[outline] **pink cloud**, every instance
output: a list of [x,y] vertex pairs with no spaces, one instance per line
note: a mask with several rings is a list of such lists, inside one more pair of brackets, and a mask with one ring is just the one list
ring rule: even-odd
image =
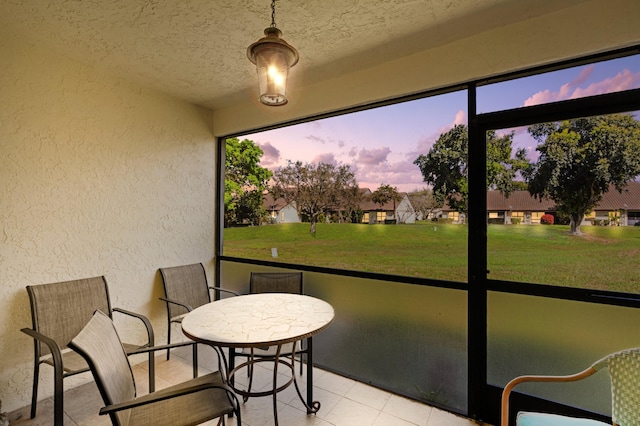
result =
[[595,64],[590,64],[592,65],[587,66],[579,73],[578,77],[571,82],[570,81],[570,85],[577,87],[579,86],[586,81],[592,73],[595,67]]
[[530,106],[570,99],[574,99],[632,89],[640,87],[640,72],[634,73],[626,69],[622,71],[613,77],[605,79],[601,81],[593,83],[584,88],[578,87],[591,75],[594,65],[585,68],[576,79],[561,86],[559,90],[555,92],[549,89],[537,92],[524,102],[524,106]]
[[420,154],[426,155],[439,137],[444,133],[448,132],[456,125],[462,124],[467,126],[467,113],[463,110],[459,110],[455,115],[452,122],[438,129],[437,131],[430,135],[421,137],[417,142],[416,151],[408,151],[405,156],[409,162],[413,162]]
[[305,138],[314,142],[318,142],[322,144],[324,144],[326,143],[325,139],[314,135],[310,135]]
[[604,80],[590,85],[583,89],[577,88],[573,93],[572,98],[577,98],[590,96],[626,90],[636,88],[640,86],[640,72],[636,73],[633,73],[629,70],[625,69],[613,77]]
[[323,153],[325,154],[320,154],[316,156],[313,158],[312,162],[317,164],[322,163],[328,164],[337,165],[338,162],[337,162],[333,153]]
[[463,124],[466,125],[468,121],[466,112],[462,110],[459,110],[456,114],[453,124],[451,128],[455,125]]
[[268,166],[277,164],[280,159],[280,151],[269,142],[265,142],[267,143],[258,144],[263,151],[263,155],[260,162],[262,166]]
[[371,149],[364,149],[360,150],[358,157],[357,162],[366,165],[376,165],[382,163],[386,161],[387,157],[391,151],[388,147],[381,147],[383,148]]
[[[381,184],[387,184],[398,188],[399,192],[406,192],[424,185],[422,176],[417,166],[413,165],[411,161],[391,163],[385,163],[374,165],[359,166],[356,171],[356,178],[360,187],[367,187],[373,190],[377,189]],[[354,172],[354,166],[350,167]]]

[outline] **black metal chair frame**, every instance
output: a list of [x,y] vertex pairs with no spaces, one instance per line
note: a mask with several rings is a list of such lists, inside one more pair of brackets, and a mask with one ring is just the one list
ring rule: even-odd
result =
[[[112,313],[117,312],[140,320],[145,327],[147,334],[147,343],[137,348],[145,348],[154,346],[154,334],[150,321],[143,315],[119,308],[112,308],[106,278],[102,276],[92,278],[76,280],[26,287],[30,301],[32,321],[32,328],[24,328],[20,330],[34,339],[34,372],[30,418],[34,419],[36,415],[40,365],[47,362],[50,358],[43,358],[41,345],[46,345],[51,355],[50,359],[54,370],[54,422],[55,426],[63,426],[64,408],[64,391],[63,380],[68,377],[89,371],[89,366],[77,370],[65,371],[63,360],[63,350],[67,348],[69,342],[59,342],[41,333],[38,315],[39,307],[34,287],[48,286],[52,289],[57,284],[69,284],[77,282],[79,286],[86,280],[100,279],[104,285],[106,307],[110,318],[113,318]],[[149,352],[149,388],[152,393],[155,389],[155,366],[153,354]],[[139,352],[128,351],[128,356]],[[70,304],[76,302],[69,299]],[[61,315],[66,314],[61,311]]]
[[[299,287],[295,293],[300,294],[304,294],[303,276],[302,272],[251,272],[250,279],[250,287],[249,294],[269,292],[283,292],[276,289],[275,291],[267,290],[258,291],[255,287],[255,281],[257,277],[266,276],[274,278],[281,277],[290,277],[294,276],[299,277]],[[276,358],[272,355],[264,355],[256,354],[253,349],[247,353],[243,352],[236,352],[234,348],[230,348],[229,353],[229,364],[232,371],[235,367],[235,358],[239,356],[251,359],[255,357],[259,358],[274,359]],[[308,343],[303,349],[301,341],[300,343],[300,350],[296,350],[296,346],[294,343],[292,350],[291,357],[295,357],[297,353],[300,357],[300,375],[303,374],[302,354],[307,355],[309,350]],[[251,390],[253,375],[250,367],[247,371],[249,378],[248,390]],[[247,397],[242,398],[246,401]],[[287,356],[290,354],[282,354]],[[251,365],[254,363],[249,363],[247,364]]]
[[[207,294],[208,300],[204,301],[206,303],[211,302],[211,295],[210,290],[221,292],[225,292],[234,295],[238,295],[238,293],[230,290],[208,286],[206,274],[203,263],[195,264],[164,268],[159,269],[162,278],[165,297],[158,298],[166,303],[167,311],[167,344],[171,344],[171,327],[174,322],[179,323],[179,321],[173,320],[172,309],[172,304],[176,307],[182,307],[187,313],[200,306],[192,306],[179,300],[171,299],[165,296],[168,294],[167,288],[167,284],[170,280],[168,277],[169,270],[180,268],[199,268],[202,273],[203,281],[207,288]],[[197,377],[198,371],[198,363],[197,342],[191,342],[193,354],[193,378]],[[170,360],[170,348],[167,348],[167,360]]]
[[[225,390],[233,407],[233,412],[228,415],[236,414],[238,426],[242,424],[240,406],[236,396],[231,388],[226,385],[225,369],[221,368],[221,354],[218,348],[211,346],[215,351],[218,358],[218,365],[222,380],[220,384],[209,383],[197,384],[175,390],[161,391],[156,394],[151,390],[149,394],[139,397],[134,400],[108,405],[100,409],[99,415],[109,415],[114,425],[119,424],[116,414],[121,411],[154,403],[210,389],[218,388]],[[98,374],[90,356],[78,347],[77,348],[73,339],[68,346],[78,352],[87,362],[92,373],[96,379],[96,383],[105,403],[111,399],[102,381],[97,378]],[[153,357],[155,352],[180,347],[191,345],[191,341],[143,348],[132,351],[126,355],[149,353],[149,357]],[[224,426],[224,418],[222,417],[221,421]],[[132,380],[135,387],[135,381],[132,376]],[[102,312],[96,312],[97,316]]]

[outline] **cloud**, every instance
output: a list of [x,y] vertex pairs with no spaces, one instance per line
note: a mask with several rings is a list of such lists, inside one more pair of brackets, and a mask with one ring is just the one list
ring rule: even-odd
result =
[[452,129],[454,125],[464,124],[465,126],[468,123],[466,111],[460,110],[456,113],[453,124],[451,127]]
[[590,96],[632,89],[640,87],[640,72],[634,73],[626,69],[611,77],[598,82],[591,83],[585,88],[580,87],[592,73],[594,66],[593,64],[583,70],[575,79],[568,83],[564,84],[556,91],[548,89],[538,92],[525,100],[524,106],[529,106],[571,99],[581,98]]
[[375,165],[360,166],[357,170],[356,174],[356,178],[360,187],[367,187],[373,190],[377,189],[381,184],[387,184],[397,188],[401,192],[405,192],[420,186],[424,186],[422,176],[417,166],[408,161],[403,161],[394,163],[386,163]]
[[268,166],[275,165],[279,162],[280,158],[280,151],[269,142],[264,142],[266,143],[258,144],[263,151],[263,155],[260,161],[262,166]]
[[442,134],[448,132],[456,125],[462,124],[467,126],[467,113],[463,110],[458,110],[454,117],[452,122],[440,128],[435,132],[430,135],[421,137],[417,142],[416,146],[416,150],[406,152],[405,156],[409,162],[413,162],[420,155],[426,155],[437,140]]
[[304,138],[312,142],[318,143],[323,145],[328,144],[336,144],[339,148],[343,148],[346,144],[346,142],[345,141],[341,139],[337,140],[330,138],[323,137],[315,135],[309,135]]
[[583,83],[588,80],[589,77],[592,73],[595,67],[595,64],[590,64],[592,65],[587,66],[579,73],[578,77],[571,82],[570,83],[571,86],[578,87]]
[[310,135],[305,138],[311,141],[316,142],[323,144],[327,143],[326,142],[325,139],[314,135]]
[[621,91],[632,89],[640,87],[640,72],[634,73],[625,69],[615,76],[590,85],[583,89],[577,87],[572,96],[572,98],[577,98]]
[[337,165],[338,164],[333,153],[325,153],[317,155],[313,158],[312,163],[317,163],[315,164],[324,163],[328,164]]
[[361,164],[368,165],[375,165],[383,163],[387,160],[387,157],[391,151],[388,147],[383,147],[375,149],[368,149],[364,148],[360,150],[357,158],[357,162]]

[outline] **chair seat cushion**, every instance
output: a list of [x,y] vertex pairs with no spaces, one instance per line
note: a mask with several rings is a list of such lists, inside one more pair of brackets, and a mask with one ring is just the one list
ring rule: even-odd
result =
[[519,412],[517,416],[517,420],[516,422],[517,426],[612,426],[608,423],[604,423],[596,420],[584,418],[577,418],[552,414],[532,412]]

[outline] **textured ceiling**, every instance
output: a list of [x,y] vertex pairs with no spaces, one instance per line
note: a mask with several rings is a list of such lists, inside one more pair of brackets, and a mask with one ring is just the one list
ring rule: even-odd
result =
[[[253,66],[246,57],[246,47],[263,36],[262,31],[271,24],[270,0],[259,0],[0,0],[0,28],[29,42],[36,43],[108,72],[117,74],[185,100],[214,109],[225,107],[257,95],[257,81]],[[517,21],[524,20],[580,3],[586,0],[277,0],[276,5],[276,25],[282,30],[284,39],[299,50],[300,62],[291,72],[291,78],[301,86],[407,55]]]

